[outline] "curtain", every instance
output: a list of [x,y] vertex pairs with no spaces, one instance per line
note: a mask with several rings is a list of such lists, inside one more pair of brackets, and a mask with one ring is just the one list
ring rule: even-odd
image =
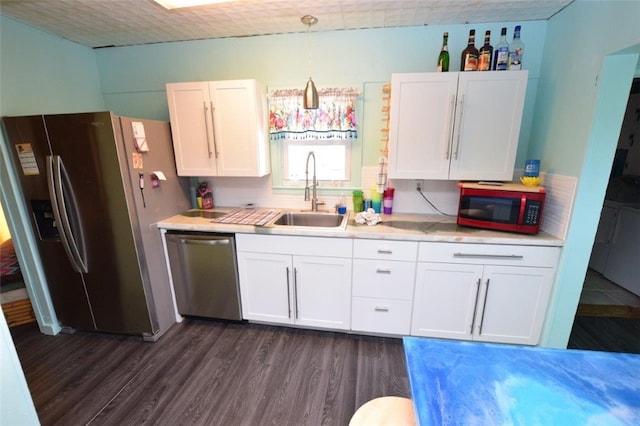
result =
[[295,140],[306,140],[357,139],[357,130],[355,104],[359,91],[353,88],[330,88],[319,90],[319,109],[307,110],[302,107],[302,91],[297,89],[279,90],[272,92],[269,96],[269,104],[270,112],[269,120],[271,141],[286,139]]

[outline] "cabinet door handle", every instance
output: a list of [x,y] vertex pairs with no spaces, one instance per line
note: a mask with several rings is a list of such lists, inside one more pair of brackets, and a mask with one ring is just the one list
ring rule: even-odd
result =
[[286,266],[286,272],[287,292],[288,312],[288,317],[291,318],[291,307],[290,288],[290,268]]
[[207,116],[207,106],[206,102],[203,101],[203,108],[205,124],[206,137],[207,145],[208,157],[211,158],[212,154],[210,142],[208,125]]
[[455,95],[451,95],[450,99],[449,114],[449,132],[446,145],[446,150],[445,159],[449,161],[451,154],[451,143],[453,131],[454,123],[455,98]]
[[297,293],[298,295],[297,280],[297,268],[293,268],[294,273],[293,274],[294,288],[294,292],[295,312],[295,319],[298,319],[299,315],[298,302]]
[[377,312],[388,312],[389,310],[390,309],[386,306],[375,306],[374,310]]
[[463,117],[464,107],[464,103],[465,95],[462,95],[462,98],[459,104],[460,104],[460,110],[458,126],[458,132],[456,146],[455,150],[453,155],[456,160],[458,159],[458,155],[461,137],[462,129]]
[[480,290],[481,278],[478,278],[477,283],[477,288],[475,300],[474,304],[474,308],[471,327],[470,333],[473,334],[473,332],[475,324],[475,320],[477,312],[477,308],[479,295]]
[[382,254],[391,254],[394,252],[390,249],[379,249],[378,248],[377,253]]
[[454,257],[459,258],[477,258],[498,259],[522,260],[525,256],[512,254],[510,255],[505,255],[487,254],[465,253],[458,252],[453,254]]
[[214,107],[213,102],[210,102],[211,107],[212,133],[215,156],[217,158],[218,158],[219,152],[218,152],[216,140],[215,135],[215,128],[214,111]]
[[489,287],[490,281],[491,280],[487,279],[486,284],[485,296],[484,297],[481,320],[479,328],[479,335],[482,335],[482,330],[484,322],[485,312],[485,310],[487,302]]
[[391,270],[387,268],[377,268],[376,271],[376,273],[383,274],[390,274],[391,272]]

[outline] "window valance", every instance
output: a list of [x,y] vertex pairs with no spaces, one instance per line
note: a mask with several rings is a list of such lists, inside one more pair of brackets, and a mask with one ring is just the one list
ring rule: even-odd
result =
[[269,94],[270,120],[270,135],[272,141],[284,139],[299,140],[321,139],[325,140],[334,139],[357,139],[357,130],[355,104],[359,91],[353,88],[330,88],[319,90],[319,108],[311,110],[304,109],[302,103],[302,90],[293,89],[277,90]]

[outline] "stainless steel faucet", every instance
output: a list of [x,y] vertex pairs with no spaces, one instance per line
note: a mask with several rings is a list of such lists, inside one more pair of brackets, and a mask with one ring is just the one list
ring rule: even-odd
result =
[[[312,188],[311,207],[311,211],[318,211],[318,204],[323,205],[323,202],[318,202],[316,187],[317,189],[316,168],[316,160],[314,152],[310,151],[308,154],[306,161],[305,176],[305,185],[304,200],[309,202],[310,198],[309,189]],[[309,185],[309,159],[313,156],[313,172],[312,183],[313,184]]]

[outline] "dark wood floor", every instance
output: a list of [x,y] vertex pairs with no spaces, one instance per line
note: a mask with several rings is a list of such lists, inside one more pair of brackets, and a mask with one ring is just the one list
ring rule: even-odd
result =
[[569,349],[583,349],[640,354],[640,318],[635,318],[592,316],[576,316],[574,322],[568,345]]
[[[85,333],[70,335],[47,336],[40,334],[34,324],[12,328],[12,334],[42,425],[184,424],[189,425],[346,425],[357,408],[372,398],[389,395],[406,396],[410,394],[401,340],[246,324],[226,323],[189,319],[173,328],[156,343],[143,342],[138,338]],[[640,353],[640,319],[589,317],[577,317],[569,343],[569,348]]]
[[258,425],[346,425],[357,408],[372,398],[388,395],[406,396],[410,394],[401,339],[371,337],[247,324],[234,324],[190,319],[173,328],[156,343],[146,343],[137,338],[81,333],[73,335],[43,336],[31,325],[12,328],[12,334],[40,420],[43,425],[117,424]]

